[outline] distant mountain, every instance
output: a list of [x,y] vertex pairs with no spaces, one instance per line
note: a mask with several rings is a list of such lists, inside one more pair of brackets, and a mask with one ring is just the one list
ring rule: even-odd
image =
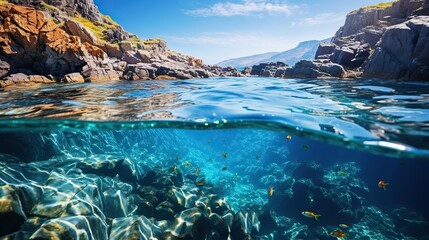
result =
[[298,46],[292,49],[282,52],[272,52],[260,54],[238,58],[226,60],[216,64],[223,67],[232,66],[238,68],[255,65],[260,63],[269,62],[275,62],[280,61],[292,66],[297,62],[304,59],[310,60],[314,58],[319,45],[322,42],[330,42],[331,38],[318,41],[320,40],[313,40],[301,42]]

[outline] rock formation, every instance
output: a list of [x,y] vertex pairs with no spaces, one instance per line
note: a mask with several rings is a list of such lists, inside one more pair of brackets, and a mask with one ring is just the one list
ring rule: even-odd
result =
[[339,29],[330,43],[324,43],[320,44],[313,61],[300,61],[292,67],[285,67],[274,63],[257,65],[253,67],[252,74],[268,77],[299,78],[356,78],[360,77],[367,78],[414,80],[429,80],[429,46],[428,42],[429,36],[429,1],[417,0],[400,0],[389,4],[385,4],[361,8],[348,14],[344,26]]
[[[363,73],[364,78],[402,79],[419,80],[427,80],[429,76],[429,63],[428,58],[429,47],[426,43],[429,37],[428,33],[429,24],[428,17],[420,16],[427,7],[422,0],[402,0],[393,2],[391,6],[383,7],[370,7],[362,8],[347,15],[345,24],[338,31],[330,44],[324,44],[320,45],[315,57],[316,59],[323,60],[342,65],[347,70],[356,70]],[[350,78],[354,75],[346,75]]]
[[11,0],[12,3],[0,5],[0,88],[18,85],[29,85],[39,83],[49,83],[95,82],[113,80],[164,79],[177,79],[204,78],[217,75],[242,76],[242,73],[232,69],[220,69],[203,64],[201,60],[169,50],[166,42],[160,39],[141,40],[135,35],[129,33],[107,16],[102,15],[92,0],[45,0],[41,1]]

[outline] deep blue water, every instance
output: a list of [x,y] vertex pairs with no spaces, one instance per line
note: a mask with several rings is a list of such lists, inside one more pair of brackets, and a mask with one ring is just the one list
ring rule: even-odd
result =
[[[39,88],[18,88],[0,93],[0,223],[0,237],[8,235],[10,239],[48,239],[53,229],[73,239],[128,239],[132,233],[164,239],[308,239],[346,239],[332,234],[339,229],[350,239],[429,239],[429,194],[426,189],[429,182],[429,84],[423,83],[387,81],[291,80],[262,78],[213,78],[204,80],[115,82],[98,84],[58,85]],[[302,215],[303,210],[321,215],[318,220]],[[87,233],[84,237],[63,232]],[[387,184],[386,190],[380,187],[380,180]]]

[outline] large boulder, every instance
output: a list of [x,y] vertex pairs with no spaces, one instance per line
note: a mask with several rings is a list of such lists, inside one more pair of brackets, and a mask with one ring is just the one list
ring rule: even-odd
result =
[[0,61],[0,79],[1,79],[7,75],[9,73],[10,69],[10,65],[6,62],[4,61]]
[[315,59],[321,58],[321,56],[323,56],[327,55],[332,54],[336,46],[330,43],[320,43],[320,44],[317,50],[315,57]]
[[333,54],[332,60],[333,62],[341,65],[346,66],[350,65],[351,61],[355,56],[355,52],[351,49],[347,47],[343,47],[341,48],[337,47],[334,51],[334,56]]
[[327,63],[329,64],[324,64],[320,66],[320,71],[330,74],[332,77],[343,78],[346,74],[346,72],[342,65],[331,63]]
[[83,76],[79,73],[71,73],[66,75],[65,75],[61,82],[68,83],[81,83],[85,82],[85,80]]
[[87,42],[93,44],[97,42],[97,39],[95,35],[80,23],[75,21],[70,20],[66,20],[64,24],[64,27],[69,34],[71,35],[78,36],[81,40],[83,42]]
[[0,40],[0,52],[8,63],[16,69],[25,68],[30,70],[35,73],[45,75],[51,74],[58,76],[63,76],[68,73],[80,71],[82,67],[90,61],[104,57],[104,52],[96,46],[89,44],[83,44],[78,36],[71,36],[61,29],[53,21],[45,19],[43,12],[31,8],[8,4],[0,6],[0,12],[3,17],[0,26],[1,37]]
[[429,78],[429,58],[427,53],[429,52],[429,16],[419,16],[401,24],[395,25],[387,29],[382,38],[379,46],[369,60],[365,67],[363,77],[368,78],[399,79],[426,80]]
[[111,69],[99,68],[91,68],[82,72],[83,75],[85,79],[85,82],[100,82],[114,80],[120,80],[120,76],[118,72]]
[[161,229],[144,216],[133,216],[131,217],[121,218],[117,218],[113,220],[112,225],[112,229],[110,230],[110,234],[109,239],[160,239],[162,231]]

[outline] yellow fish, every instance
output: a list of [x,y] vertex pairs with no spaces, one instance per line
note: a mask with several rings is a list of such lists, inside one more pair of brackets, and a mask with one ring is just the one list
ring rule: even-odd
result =
[[176,175],[178,173],[178,169],[176,165],[174,165],[173,170]]
[[185,164],[185,166],[189,166],[190,165],[188,161],[186,161]]
[[338,171],[337,174],[340,175],[344,176],[347,175],[347,172],[343,171]]
[[197,180],[196,185],[200,186],[205,185],[206,182],[205,179],[203,179],[198,181]]
[[271,197],[273,195],[274,189],[273,187],[270,187],[268,193],[269,196]]
[[350,227],[346,224],[339,224],[339,227],[346,229]]
[[332,232],[331,231],[330,235],[336,237],[338,238],[336,239],[345,239],[347,238],[347,234],[345,233],[341,230],[336,230]]
[[307,211],[303,211],[302,214],[303,215],[306,217],[316,219],[314,220],[319,221],[319,219],[317,219],[321,216],[320,214],[316,214],[313,212]]

